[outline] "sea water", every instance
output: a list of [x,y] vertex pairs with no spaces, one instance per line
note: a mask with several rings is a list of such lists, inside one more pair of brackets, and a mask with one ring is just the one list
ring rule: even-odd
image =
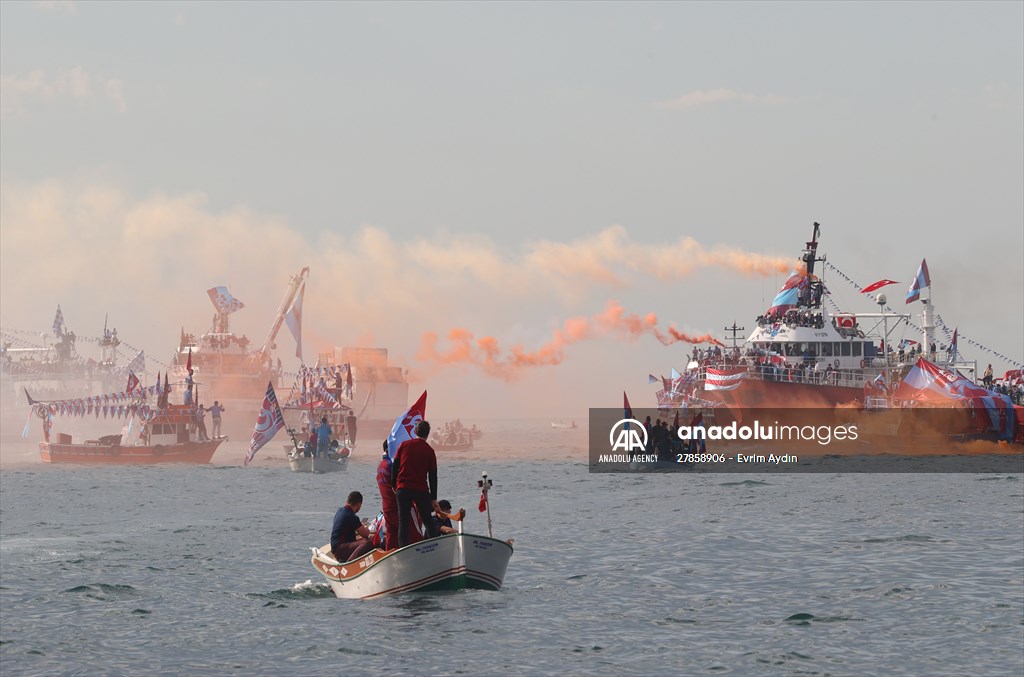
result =
[[585,430],[553,430],[542,421],[491,421],[475,452],[440,455],[440,495],[468,510],[468,531],[487,533],[486,515],[477,511],[477,479],[484,470],[495,482],[491,500],[494,535],[515,542],[503,590],[410,594],[372,601],[338,600],[309,562],[309,547],[327,543],[333,514],[353,488],[367,496],[360,516],[372,518],[380,504],[374,479],[377,454],[369,450],[353,459],[348,472],[319,475],[290,473],[277,442],[262,449],[253,467],[241,467],[244,443],[227,443],[208,466],[93,467],[43,466],[30,446],[5,445],[0,476],[0,674],[386,674],[656,674],[1019,675],[1024,673],[1024,486],[1018,473],[589,474]]

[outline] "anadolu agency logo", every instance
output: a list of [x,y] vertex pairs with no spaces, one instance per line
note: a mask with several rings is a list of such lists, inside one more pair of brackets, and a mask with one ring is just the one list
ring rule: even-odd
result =
[[648,435],[645,426],[640,422],[634,419],[622,419],[613,425],[609,434],[609,442],[612,451],[623,451],[627,453],[642,452],[646,449],[648,442]]

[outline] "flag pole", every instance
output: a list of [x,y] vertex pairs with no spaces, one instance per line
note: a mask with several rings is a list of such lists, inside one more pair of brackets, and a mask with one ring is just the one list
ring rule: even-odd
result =
[[482,479],[478,481],[478,485],[482,490],[482,499],[486,508],[488,532],[489,537],[493,538],[492,522],[491,520],[489,495],[489,488],[493,485],[493,481],[489,479],[486,470],[482,474]]

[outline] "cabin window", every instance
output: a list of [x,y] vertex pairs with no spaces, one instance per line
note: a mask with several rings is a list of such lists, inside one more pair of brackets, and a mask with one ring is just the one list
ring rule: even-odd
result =
[[821,351],[821,356],[827,357],[831,357],[833,354],[833,348],[831,343],[820,343]]
[[852,355],[855,357],[860,357],[862,354],[862,342],[852,342]]
[[843,357],[849,357],[851,354],[851,343],[847,342],[840,343],[840,352]]
[[800,344],[801,348],[801,355],[805,350],[809,356],[813,357],[817,357],[817,343],[812,343],[804,342]]

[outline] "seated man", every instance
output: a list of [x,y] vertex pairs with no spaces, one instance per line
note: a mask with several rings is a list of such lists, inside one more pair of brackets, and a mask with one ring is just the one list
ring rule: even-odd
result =
[[[447,500],[440,500],[438,503],[439,510],[435,511],[431,518],[436,529],[440,535],[453,534],[457,533],[452,524],[451,503]],[[464,510],[461,510],[457,517],[460,521],[464,516]]]
[[361,522],[357,515],[362,505],[363,499],[362,494],[356,490],[349,494],[345,505],[337,511],[334,519],[330,542],[332,555],[339,562],[345,562],[356,559],[374,549],[369,531]]

